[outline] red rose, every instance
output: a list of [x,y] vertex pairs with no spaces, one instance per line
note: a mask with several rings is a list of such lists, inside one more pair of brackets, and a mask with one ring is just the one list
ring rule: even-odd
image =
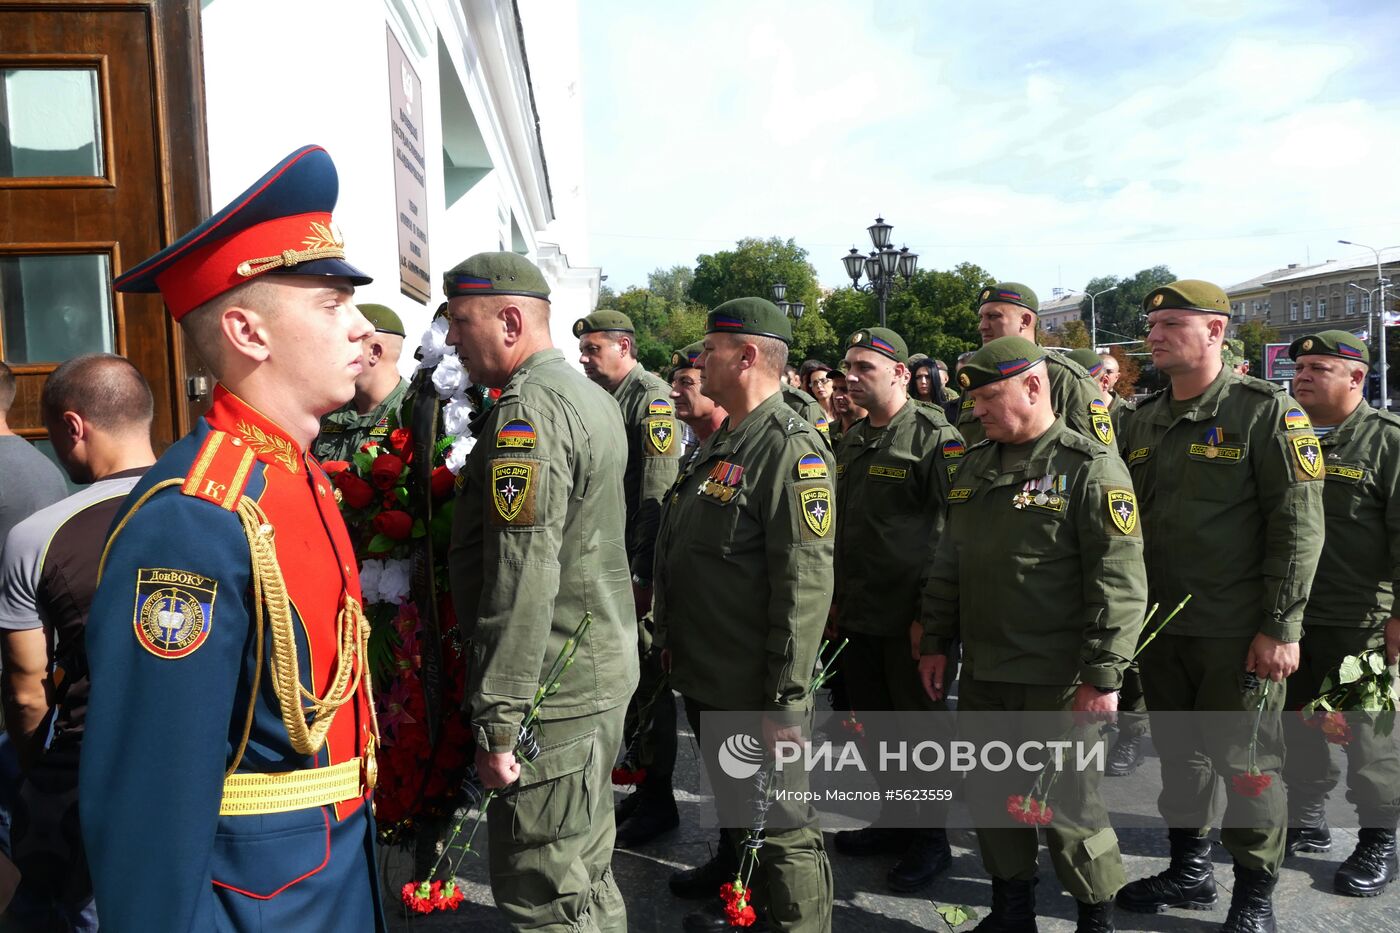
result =
[[398,428],[391,432],[389,436],[389,447],[400,454],[407,454],[411,448],[411,435],[408,429],[402,428]]
[[360,509],[369,505],[374,496],[374,490],[368,483],[348,471],[337,474],[333,480],[335,486],[342,494],[343,501],[353,508]]
[[349,462],[341,460],[331,460],[322,462],[322,469],[330,476],[334,476],[350,469],[351,465]]
[[374,531],[394,540],[404,540],[410,537],[412,532],[413,520],[409,514],[400,510],[382,511],[373,519],[372,526]]
[[430,478],[431,495],[435,499],[440,499],[449,495],[454,487],[456,478],[446,466],[439,466],[432,471]]
[[381,454],[373,462],[371,469],[371,482],[381,490],[388,490],[397,485],[404,466],[404,460],[392,454]]

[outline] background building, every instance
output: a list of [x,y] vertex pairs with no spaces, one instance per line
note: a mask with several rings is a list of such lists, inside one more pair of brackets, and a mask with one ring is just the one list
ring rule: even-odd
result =
[[[1340,261],[1333,260],[1309,266],[1291,264],[1226,288],[1235,325],[1258,321],[1279,332],[1279,342],[1290,342],[1299,335],[1325,329],[1342,329],[1365,335],[1366,340],[1379,326],[1378,293],[1368,294],[1376,289],[1376,261],[1372,255]],[[1400,248],[1391,248],[1381,252],[1383,273],[1392,282],[1387,287],[1387,306],[1393,324],[1400,291]]]
[[376,278],[357,295],[399,310],[413,345],[441,301],[441,273],[474,251],[514,250],[538,262],[552,283],[556,343],[570,345],[569,325],[596,305],[600,270],[588,267],[577,0],[94,0],[80,4],[0,2],[0,357],[16,369],[21,384],[11,424],[42,444],[37,404],[43,381],[58,363],[78,353],[108,349],[130,357],[151,382],[157,397],[156,439],[162,446],[182,434],[208,403],[210,380],[155,296],[113,294],[111,279],[180,236],[244,189],[285,154],[308,142],[325,146],[341,174],[337,217],[351,261]]

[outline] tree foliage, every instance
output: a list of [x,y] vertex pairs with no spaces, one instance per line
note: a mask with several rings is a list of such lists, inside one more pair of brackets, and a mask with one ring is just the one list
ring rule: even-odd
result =
[[1244,358],[1250,364],[1249,373],[1259,378],[1264,378],[1264,366],[1263,361],[1265,344],[1279,342],[1279,333],[1263,321],[1250,321],[1238,326],[1235,336],[1243,342]]
[[[1084,288],[1086,298],[1081,303],[1081,318],[1087,325],[1091,323],[1091,311],[1097,314],[1098,343],[1102,344],[1142,339],[1146,332],[1145,315],[1141,307],[1149,291],[1176,280],[1168,266],[1160,265],[1144,269],[1127,278],[1111,275],[1092,278]],[[1091,294],[1098,295],[1092,306],[1086,295]],[[1103,295],[1099,293],[1116,286],[1116,290]]]

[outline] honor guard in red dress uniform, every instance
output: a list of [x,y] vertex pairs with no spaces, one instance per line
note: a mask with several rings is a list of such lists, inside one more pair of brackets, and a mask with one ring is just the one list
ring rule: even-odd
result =
[[296,151],[204,224],[116,280],[118,291],[157,292],[220,380],[209,413],[153,466],[127,500],[111,531],[87,632],[91,697],[80,771],[81,819],[102,928],[111,931],[358,931],[382,929],[371,808],[376,737],[357,564],[329,479],[307,450],[321,417],[352,398],[361,342],[373,329],[352,303],[354,288],[371,280],[345,261],[343,241],[331,218],[339,183],[330,155],[314,145]]

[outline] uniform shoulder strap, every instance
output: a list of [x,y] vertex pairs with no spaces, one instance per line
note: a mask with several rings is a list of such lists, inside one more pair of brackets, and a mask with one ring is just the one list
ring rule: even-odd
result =
[[254,454],[241,439],[222,431],[210,431],[181,485],[181,493],[202,499],[229,511],[236,511],[239,500],[251,477],[256,459]]

